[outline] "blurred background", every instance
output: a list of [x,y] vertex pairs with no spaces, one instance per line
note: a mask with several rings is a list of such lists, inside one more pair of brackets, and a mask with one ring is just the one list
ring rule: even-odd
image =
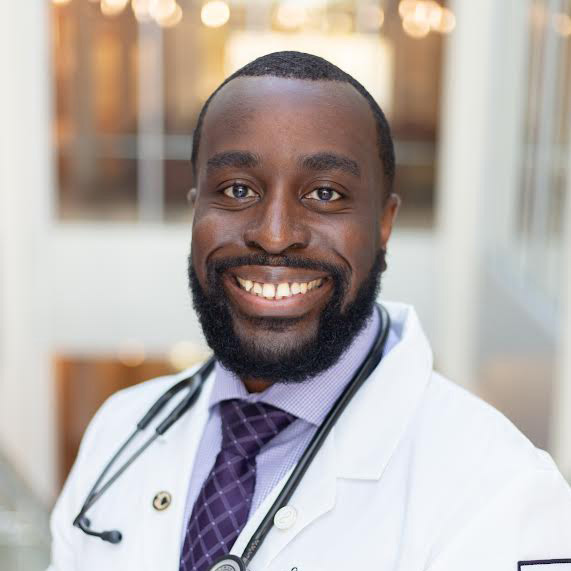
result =
[[201,104],[225,76],[260,54],[293,48],[326,57],[363,82],[385,111],[393,128],[398,166],[396,185],[404,204],[391,242],[382,298],[414,303],[433,346],[438,369],[500,409],[537,445],[550,451],[569,480],[571,469],[571,0],[226,0],[29,0],[3,3],[0,36],[0,569],[12,571],[43,570],[49,559],[47,515],[73,461],[84,427],[103,400],[112,392],[150,377],[188,367],[207,353],[187,292],[185,268],[192,212],[185,195],[193,183],[190,165],[191,136]]

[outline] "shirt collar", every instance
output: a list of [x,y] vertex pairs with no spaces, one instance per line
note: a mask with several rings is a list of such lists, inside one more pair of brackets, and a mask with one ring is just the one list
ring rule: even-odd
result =
[[334,403],[367,355],[375,340],[379,330],[380,322],[378,311],[374,310],[361,331],[355,338],[349,347],[333,366],[312,378],[301,383],[276,383],[259,393],[248,393],[241,380],[216,361],[214,386],[210,398],[210,409],[222,401],[235,398],[254,402],[262,402],[273,405],[314,425],[319,426]]

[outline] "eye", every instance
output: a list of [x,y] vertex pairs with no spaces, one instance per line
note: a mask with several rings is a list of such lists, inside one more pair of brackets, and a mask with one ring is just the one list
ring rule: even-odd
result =
[[330,188],[326,187],[322,187],[314,190],[306,195],[305,197],[313,200],[317,200],[323,202],[330,202],[335,201],[343,197],[340,193]]
[[247,186],[243,184],[236,183],[232,185],[225,188],[222,192],[228,197],[237,199],[254,198],[256,197],[256,193],[252,189]]

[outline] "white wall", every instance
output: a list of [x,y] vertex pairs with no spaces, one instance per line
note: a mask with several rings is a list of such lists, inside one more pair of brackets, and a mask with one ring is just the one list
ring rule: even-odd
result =
[[0,448],[39,495],[46,498],[52,493],[55,481],[54,399],[48,349],[45,285],[51,270],[47,264],[45,239],[49,219],[52,184],[50,81],[47,3],[37,0],[33,2],[4,2],[0,28],[0,177]]

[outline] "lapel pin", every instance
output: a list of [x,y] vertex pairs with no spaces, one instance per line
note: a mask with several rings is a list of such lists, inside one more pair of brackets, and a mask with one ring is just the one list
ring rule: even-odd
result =
[[166,491],[160,491],[154,496],[153,501],[153,505],[154,509],[158,511],[162,511],[166,509],[171,505],[172,497],[170,493]]

